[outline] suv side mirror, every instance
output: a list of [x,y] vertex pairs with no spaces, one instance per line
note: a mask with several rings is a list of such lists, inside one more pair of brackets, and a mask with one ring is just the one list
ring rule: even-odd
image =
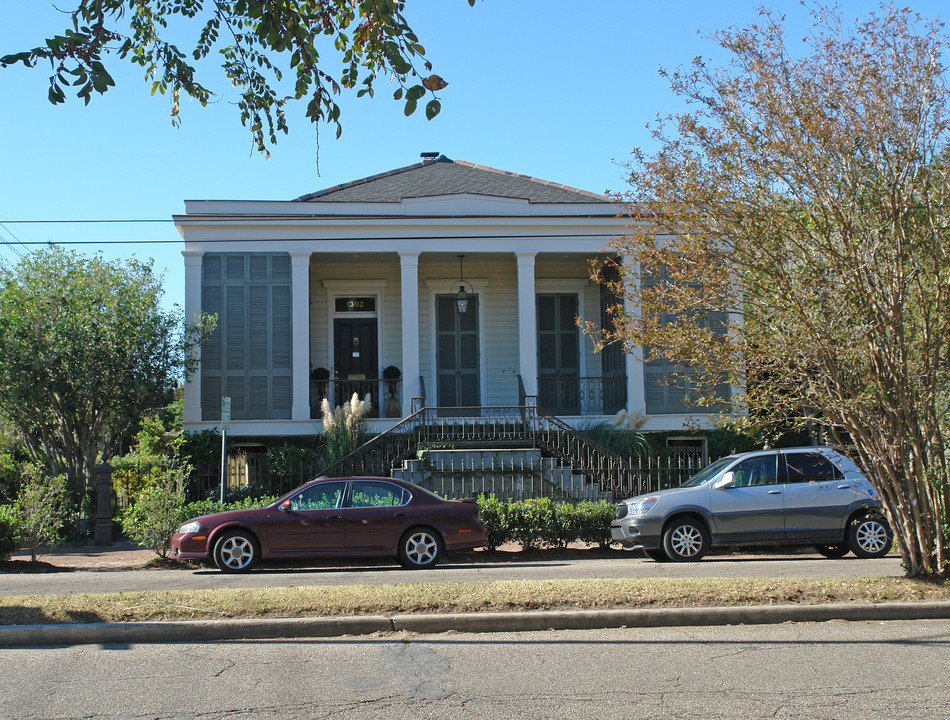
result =
[[733,471],[728,471],[718,480],[714,483],[714,489],[725,489],[733,485],[735,479],[735,475]]

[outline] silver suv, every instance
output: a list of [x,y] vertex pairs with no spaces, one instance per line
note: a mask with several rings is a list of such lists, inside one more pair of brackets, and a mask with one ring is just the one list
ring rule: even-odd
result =
[[892,546],[892,532],[882,514],[882,505],[873,489],[852,461],[828,446],[757,451],[729,456],[712,463],[678,487],[627,499],[617,505],[616,518],[611,525],[611,536],[629,549],[640,548],[655,560],[691,561],[701,559],[711,547],[750,545],[812,545],[825,557],[841,557],[849,551],[864,559],[885,556]]

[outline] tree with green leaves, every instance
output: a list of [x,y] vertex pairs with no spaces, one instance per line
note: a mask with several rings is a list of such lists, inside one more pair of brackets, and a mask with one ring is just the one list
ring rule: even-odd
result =
[[[436,94],[449,84],[434,72],[420,41],[405,20],[405,0],[127,0],[79,0],[76,8],[68,13],[70,27],[36,47],[0,57],[0,66],[22,63],[30,68],[45,61],[50,65],[49,98],[53,104],[63,103],[69,90],[89,104],[94,92],[102,94],[115,84],[106,64],[116,57],[142,67],[154,93],[170,93],[172,123],[178,125],[182,93],[204,105],[216,98],[204,78],[204,60],[214,53],[219,59],[227,82],[241,93],[237,103],[241,121],[250,131],[257,150],[265,154],[277,141],[277,132],[288,132],[285,106],[291,101],[307,98],[306,116],[314,123],[325,121],[336,126],[337,137],[341,134],[340,108],[333,98],[343,90],[357,89],[357,96],[371,95],[380,76],[397,84],[393,99],[404,102],[405,115],[411,115],[426,96],[431,96],[425,106],[426,118],[433,119],[442,108]],[[179,31],[194,30],[193,48],[180,49],[169,26]],[[336,63],[339,71],[328,69],[329,62]]]
[[[668,76],[674,93],[688,101],[686,112],[660,120],[653,130],[658,149],[651,153],[636,151],[629,167],[631,227],[613,249],[628,259],[615,289],[642,312],[627,316],[618,310],[610,339],[619,339],[690,371],[688,380],[707,407],[723,379],[746,392],[732,399],[750,424],[795,423],[822,427],[857,460],[883,501],[909,575],[950,575],[950,164],[950,99],[944,62],[948,39],[939,21],[923,19],[909,10],[885,6],[878,12],[847,25],[838,7],[813,10],[813,31],[788,43],[781,16],[762,10],[760,23],[711,35],[731,59],[727,66],[712,67],[701,58]],[[708,321],[712,314],[730,319],[724,328]]]
[[0,412],[16,429],[33,460],[50,476],[64,474],[89,517],[95,465],[115,453],[119,440],[128,434],[147,411],[167,405],[186,373],[193,369],[194,358],[190,350],[205,336],[213,320],[205,319],[186,329],[179,312],[162,309],[162,278],[154,273],[151,265],[135,261],[109,262],[98,256],[86,257],[53,247],[24,257],[15,268],[0,268]]

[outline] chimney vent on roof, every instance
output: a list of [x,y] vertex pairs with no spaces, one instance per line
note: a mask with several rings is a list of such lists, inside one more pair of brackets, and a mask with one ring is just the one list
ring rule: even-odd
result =
[[440,152],[424,152],[419,155],[423,158],[423,164],[427,164],[435,162],[438,157],[440,156]]

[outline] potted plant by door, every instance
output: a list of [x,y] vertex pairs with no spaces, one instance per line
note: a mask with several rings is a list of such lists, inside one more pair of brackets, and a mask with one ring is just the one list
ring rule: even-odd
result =
[[[323,398],[327,397],[327,388],[330,377],[330,371],[324,367],[319,367],[311,369],[311,379],[317,407]],[[312,406],[315,404],[312,401]]]
[[387,383],[387,391],[388,395],[387,402],[387,416],[391,418],[396,418],[401,416],[401,410],[398,395],[398,386],[401,375],[400,369],[393,364],[384,368],[382,372],[382,377]]

